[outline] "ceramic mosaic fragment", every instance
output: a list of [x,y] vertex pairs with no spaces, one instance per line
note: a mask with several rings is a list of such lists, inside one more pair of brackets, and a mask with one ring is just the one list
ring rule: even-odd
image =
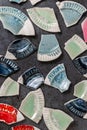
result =
[[77,116],[81,118],[87,119],[87,102],[85,102],[85,100],[78,98],[73,100],[72,100],[66,103],[65,104],[65,105],[68,109],[70,111]]
[[58,65],[51,70],[46,77],[46,78],[44,83],[57,89],[61,92],[63,93],[64,92],[68,90],[71,83],[69,79],[67,77],[65,69],[64,64],[60,64]]
[[78,22],[81,18],[82,16],[87,10],[84,6],[79,3],[72,1],[64,1],[62,2],[58,2],[56,3],[59,9],[62,16],[67,27],[69,27],[78,23]]
[[6,77],[16,72],[20,69],[18,65],[16,64],[14,64],[16,63],[11,60],[7,59],[3,57],[0,57],[0,75]]
[[85,42],[87,42],[87,17],[82,23],[81,25],[82,29]]
[[36,89],[41,86],[42,83],[43,85],[44,79],[44,78],[42,74],[40,72],[36,67],[33,67],[31,68],[26,71],[18,78],[18,82],[22,84],[23,84],[29,88],[30,87]]
[[43,110],[43,117],[46,125],[48,129],[49,130],[66,130],[71,123],[72,121],[73,123],[73,117],[72,119],[69,115],[62,111],[57,109],[45,108]]
[[12,130],[40,130],[40,129],[33,126],[27,125],[18,125],[20,126],[16,126],[12,127]]
[[63,53],[62,52],[60,48],[59,44],[55,35],[51,34],[52,35],[42,35],[41,40],[38,51],[37,58],[40,62],[41,61],[45,62],[54,60],[58,58],[59,57],[61,57],[59,56]]
[[31,4],[34,5],[43,0],[30,0]]
[[4,6],[0,6],[0,19],[2,23],[4,28],[8,30],[15,35],[33,35],[31,36],[35,35],[34,27],[33,26],[30,20],[29,19],[24,13],[17,9],[12,7]]
[[35,8],[27,9],[27,11],[29,16],[33,22],[35,24],[42,29],[49,32],[60,32],[60,30],[56,17],[53,9],[51,8],[46,8],[48,7],[43,8],[37,7],[33,7]]
[[30,42],[31,41],[26,38],[22,38],[24,39],[19,39],[12,42],[9,46],[6,53],[5,57],[9,59],[17,60],[18,59],[22,59],[28,56],[29,56],[36,51],[36,49],[35,45]]
[[23,2],[26,2],[28,0],[9,0],[10,2],[14,2],[19,4]]
[[7,96],[12,96],[19,95],[19,84],[15,81],[9,77],[4,81],[4,82],[1,87],[0,90],[0,97]]
[[69,55],[72,60],[82,53],[87,50],[87,46],[85,42],[77,35],[75,34],[74,36],[65,43],[65,47],[64,48]]
[[0,121],[3,122],[4,122],[9,125],[19,122],[25,119],[24,118],[23,116],[17,109],[10,105],[2,103],[0,103]]
[[38,90],[30,92],[25,98],[22,102],[20,107],[19,110],[27,117],[37,123],[41,120],[42,116],[43,108],[45,103],[44,102],[44,97],[41,89],[38,89]]

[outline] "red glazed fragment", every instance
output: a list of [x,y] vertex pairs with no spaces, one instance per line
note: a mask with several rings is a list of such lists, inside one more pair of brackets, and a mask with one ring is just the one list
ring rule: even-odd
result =
[[35,130],[33,126],[25,125],[18,125],[20,126],[16,126],[11,129],[13,130]]
[[82,24],[82,29],[85,42],[87,42],[87,18],[82,22],[81,26]]

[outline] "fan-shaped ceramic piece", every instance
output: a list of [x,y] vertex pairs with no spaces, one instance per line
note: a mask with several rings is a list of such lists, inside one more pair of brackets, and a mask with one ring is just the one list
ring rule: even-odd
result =
[[85,42],[87,42],[87,17],[82,23],[81,25],[82,29]]
[[73,25],[77,24],[77,23],[80,19],[82,16],[87,10],[84,6],[76,2],[72,1],[65,1],[61,2],[58,2],[56,3],[59,9],[61,14],[63,17],[65,23],[67,27],[69,27]]
[[41,61],[45,62],[54,60],[58,58],[62,53],[61,49],[60,48],[59,44],[55,36],[56,35],[50,34],[52,35],[42,35],[41,40],[38,51],[37,59],[40,61]]
[[41,130],[33,126],[27,125],[18,125],[20,126],[16,126],[12,127],[12,130]]
[[20,107],[19,110],[26,116],[32,120],[37,123],[41,120],[42,116],[43,108],[45,103],[44,102],[44,97],[41,89],[38,89],[38,90],[30,92],[25,98],[22,102]]
[[10,105],[6,104],[0,103],[0,121],[4,122],[9,125],[12,124],[16,123],[25,119],[24,118],[23,116],[17,109]]
[[31,4],[34,5],[43,0],[30,0]]
[[15,60],[18,59],[22,59],[30,55],[36,51],[36,47],[30,42],[31,41],[26,38],[22,38],[24,39],[19,39],[14,41],[10,44],[8,48],[5,56],[6,58]]
[[27,9],[28,14],[31,19],[34,23],[35,24],[42,29],[49,32],[60,32],[60,30],[56,17],[53,9],[52,8],[48,8],[44,7],[46,8],[34,7],[36,8]]
[[69,115],[62,111],[57,109],[45,108],[43,110],[43,117],[47,127],[49,130],[66,130],[71,123],[72,121],[73,123],[73,117],[72,119]]
[[14,2],[19,4],[23,2],[26,2],[28,0],[9,0],[10,2]]
[[1,20],[4,27],[6,29],[13,33],[15,35],[35,35],[35,32],[32,24],[28,17],[22,12],[19,10],[15,8],[6,6],[0,6],[0,20]]
[[85,42],[77,35],[75,34],[74,36],[65,43],[65,48],[64,48],[67,52],[71,58],[72,60],[82,53],[87,50],[87,46]]
[[44,83],[55,88],[59,89],[61,91],[59,92],[64,92],[68,90],[71,83],[69,79],[67,77],[65,70],[64,64],[59,64],[59,65],[55,67],[50,71],[46,77],[45,82]]

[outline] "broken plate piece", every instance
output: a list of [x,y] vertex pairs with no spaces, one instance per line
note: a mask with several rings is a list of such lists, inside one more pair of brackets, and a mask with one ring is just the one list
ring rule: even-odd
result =
[[65,104],[65,105],[69,110],[70,111],[77,116],[81,117],[82,118],[87,119],[87,102],[86,104],[85,100],[78,98],[73,100],[72,100],[66,103]]
[[84,80],[78,83],[74,86],[74,96],[75,96],[84,100],[87,101],[87,80]]
[[33,126],[27,125],[18,125],[20,126],[16,126],[12,127],[12,130],[41,130]]
[[65,69],[64,64],[59,64],[59,65],[55,67],[50,71],[46,77],[45,82],[44,83],[48,85],[58,89],[58,91],[59,89],[61,93],[62,91],[62,93],[68,90],[71,83],[69,79],[67,77]]
[[72,60],[82,53],[87,50],[87,46],[85,42],[77,35],[75,34],[74,36],[65,43],[65,48],[64,48],[71,58]]
[[12,124],[19,122],[25,119],[24,118],[23,116],[17,109],[10,105],[6,104],[0,103],[0,121],[4,122],[9,125]]
[[87,78],[87,56],[84,56],[77,58],[73,60],[73,62],[75,66],[82,75]]
[[40,87],[41,83],[42,85],[44,81],[44,78],[42,74],[40,72],[36,67],[33,67],[31,68],[26,71],[18,78],[18,82],[22,84],[23,84],[29,88],[30,87],[36,89],[39,87]]
[[26,2],[28,0],[9,0],[10,2],[14,2],[19,4],[23,2]]
[[40,61],[46,62],[47,61],[51,61],[57,59],[62,53],[61,49],[60,48],[59,44],[55,35],[51,34],[52,35],[42,35],[41,40],[38,51],[37,59]]
[[27,9],[27,11],[29,16],[34,23],[35,24],[42,29],[49,32],[60,32],[60,30],[56,17],[53,9],[51,8],[46,8],[48,7],[43,8],[37,7],[33,7],[35,8]]
[[15,81],[9,77],[4,81],[4,82],[1,87],[0,90],[0,97],[7,96],[12,96],[19,95],[19,84]]
[[82,29],[85,42],[87,42],[87,17],[82,23],[81,25]]
[[8,30],[15,35],[35,35],[35,32],[32,24],[28,17],[22,12],[19,10],[15,8],[6,6],[0,6],[0,20],[1,20],[4,27],[4,28]]
[[27,117],[37,123],[41,120],[42,116],[43,108],[45,103],[44,102],[44,97],[43,93],[41,89],[38,89],[38,90],[30,92],[25,98],[22,102],[20,107],[19,110]]
[[43,0],[30,0],[31,4],[34,5]]
[[30,55],[36,51],[36,47],[30,42],[31,41],[26,38],[22,38],[24,39],[19,39],[14,41],[10,44],[6,53],[6,57],[5,55],[6,58],[15,60],[18,59],[22,59]]
[[43,117],[47,127],[48,127],[49,130],[66,130],[71,123],[72,121],[73,123],[73,117],[72,119],[69,115],[62,111],[57,109],[45,108],[43,110]]
[[63,17],[65,23],[67,27],[73,26],[73,25],[77,24],[79,20],[80,20],[82,16],[87,10],[84,6],[76,2],[72,1],[65,1],[61,2],[58,2],[56,3],[59,9],[61,14]]
[[16,64],[14,64],[16,63],[11,60],[7,59],[3,57],[0,57],[0,75],[3,76],[7,77],[8,76],[16,72],[20,69],[18,65]]

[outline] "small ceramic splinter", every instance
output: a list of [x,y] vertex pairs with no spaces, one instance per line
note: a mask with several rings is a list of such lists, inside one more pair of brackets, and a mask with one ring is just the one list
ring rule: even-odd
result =
[[31,4],[34,5],[43,0],[30,0]]
[[28,0],[9,0],[10,2],[14,2],[19,4],[23,2],[26,2]]
[[20,126],[16,126],[12,127],[12,130],[41,130],[38,128],[33,126],[27,125],[18,125]]

